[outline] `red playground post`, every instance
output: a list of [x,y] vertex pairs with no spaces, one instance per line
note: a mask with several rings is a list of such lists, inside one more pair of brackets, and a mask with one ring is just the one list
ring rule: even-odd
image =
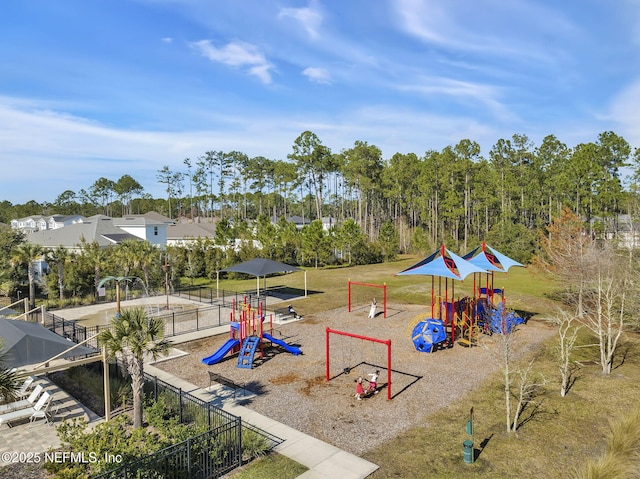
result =
[[387,286],[385,282],[381,285],[368,283],[357,282],[351,281],[349,278],[348,283],[348,312],[351,312],[351,304],[352,296],[351,291],[352,285],[357,286],[369,287],[378,288],[383,290],[383,317],[387,319]]
[[391,400],[391,340],[384,340],[376,338],[368,337],[346,332],[331,329],[327,326],[326,331],[326,381],[330,381],[330,334],[334,334],[383,344],[387,346],[387,400]]

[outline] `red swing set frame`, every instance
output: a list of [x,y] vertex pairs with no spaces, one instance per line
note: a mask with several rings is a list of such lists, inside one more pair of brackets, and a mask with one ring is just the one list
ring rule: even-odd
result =
[[391,400],[391,340],[384,340],[376,338],[368,337],[342,331],[334,330],[328,327],[326,329],[326,381],[330,381],[330,335],[332,334],[339,335],[372,342],[383,344],[387,346],[387,400]]

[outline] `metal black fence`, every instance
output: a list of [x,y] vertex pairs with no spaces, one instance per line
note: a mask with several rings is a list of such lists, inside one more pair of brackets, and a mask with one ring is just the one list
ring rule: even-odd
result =
[[251,309],[256,309],[261,305],[266,305],[267,295],[263,292],[257,295],[255,291],[238,292],[222,290],[209,287],[197,286],[184,287],[174,291],[172,294],[176,296],[186,298],[195,301],[212,304],[219,304],[226,307],[232,307],[241,308],[243,304],[251,305]]
[[241,449],[237,434],[238,428],[230,425],[224,425],[188,439],[180,443],[173,445],[132,463],[124,465],[94,477],[94,479],[125,479],[152,478],[175,479],[201,479],[218,478],[238,467],[241,463],[241,455],[236,455]]
[[[210,328],[226,325],[231,321],[231,312],[235,309],[237,314],[249,305],[252,310],[258,310],[261,304],[264,308],[266,298],[264,294],[247,293],[226,291],[203,287],[191,287],[174,292],[172,296],[183,298],[207,304],[208,306],[186,309],[178,309],[184,305],[176,305],[168,310],[163,309],[158,306],[148,305],[151,314],[162,319],[165,325],[165,337],[169,337]],[[78,343],[92,337],[109,325],[84,326],[73,320],[67,320],[63,317],[64,309],[59,312],[37,311],[31,314],[29,319],[41,322],[46,327],[57,334]],[[87,345],[96,347],[96,340],[90,340]]]
[[145,375],[144,391],[146,397],[155,401],[161,398],[166,407],[183,423],[207,424],[207,431],[133,462],[123,465],[94,477],[94,479],[163,478],[176,479],[187,478],[206,479],[219,477],[242,465],[243,456],[242,435],[243,430],[249,430],[262,437],[268,449],[272,449],[283,441],[279,438],[247,424],[243,423],[241,419],[222,410],[153,376]]
[[[45,311],[42,316],[38,321],[42,323],[49,330],[76,343],[82,342],[94,336],[103,330],[108,328],[108,326],[92,326],[88,327],[81,325],[74,321],[68,320],[51,312]],[[86,345],[97,349],[97,339],[95,338],[86,342]]]

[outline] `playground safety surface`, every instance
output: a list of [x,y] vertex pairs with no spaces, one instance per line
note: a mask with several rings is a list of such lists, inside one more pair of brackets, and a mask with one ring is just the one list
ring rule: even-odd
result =
[[[353,454],[360,455],[416,425],[428,426],[424,419],[476,387],[499,368],[496,354],[499,344],[497,336],[482,335],[477,346],[470,348],[459,345],[432,353],[417,352],[410,338],[413,327],[426,310],[424,306],[389,304],[387,319],[379,312],[374,319],[367,319],[368,305],[348,313],[345,307],[307,316],[301,321],[274,326],[273,336],[301,349],[304,354],[297,356],[264,342],[264,358],[256,357],[253,369],[237,368],[237,355],[230,355],[222,362],[209,366],[202,364],[201,359],[212,354],[229,338],[229,332],[176,345],[186,355],[154,365],[203,389],[209,385],[208,371],[214,371],[238,383],[244,384],[251,395],[241,402],[243,406]],[[326,327],[332,329],[385,340],[390,338],[392,345],[391,401],[387,400],[386,347],[382,344],[331,335],[331,381],[326,381]],[[520,354],[537,346],[555,332],[544,322],[531,320],[516,331],[515,354]],[[355,400],[355,379],[376,370],[380,370],[379,386],[380,393],[360,401]]]

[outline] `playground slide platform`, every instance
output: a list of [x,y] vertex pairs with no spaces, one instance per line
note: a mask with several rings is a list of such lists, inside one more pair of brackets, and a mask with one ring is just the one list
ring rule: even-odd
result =
[[230,351],[235,347],[240,345],[240,341],[237,339],[230,339],[222,345],[223,346],[210,356],[204,358],[200,361],[207,365],[211,365],[220,362],[226,355]]
[[287,351],[295,355],[299,355],[303,353],[298,347],[290,345],[284,341],[273,338],[272,336],[266,333],[263,333],[263,337],[267,340],[282,347]]

